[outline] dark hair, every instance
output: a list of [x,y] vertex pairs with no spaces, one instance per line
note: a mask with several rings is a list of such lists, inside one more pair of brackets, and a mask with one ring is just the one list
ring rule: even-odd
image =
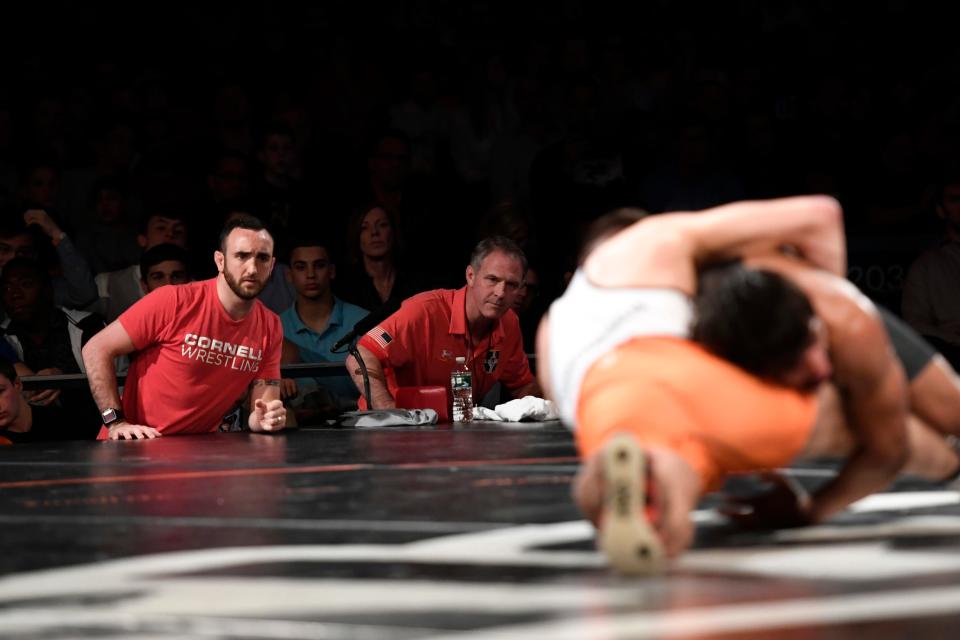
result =
[[158,217],[180,221],[184,227],[188,227],[188,221],[189,215],[184,212],[151,207],[146,210],[140,218],[139,228],[141,233],[145,235],[149,229],[149,223],[151,219]]
[[222,148],[212,156],[208,169],[210,175],[216,175],[220,168],[220,165],[223,160],[232,159],[242,161],[246,169],[249,169],[250,161],[248,157],[243,152],[228,148]]
[[388,139],[395,139],[401,141],[407,149],[409,154],[412,147],[411,139],[405,132],[397,128],[386,128],[378,131],[368,138],[366,145],[367,153],[367,158],[375,156],[380,145],[384,141]]
[[11,383],[15,383],[19,377],[13,364],[1,358],[0,359],[0,376],[6,377]]
[[50,169],[59,175],[60,171],[59,163],[50,155],[44,154],[36,154],[28,157],[20,164],[19,169],[21,186],[26,185],[33,173],[39,169]]
[[167,243],[164,243],[154,246],[144,252],[140,260],[141,278],[146,279],[150,268],[162,262],[169,261],[179,261],[187,265],[189,262],[189,256],[187,251],[178,245]]
[[119,129],[125,128],[129,130],[136,139],[138,133],[137,128],[133,120],[123,115],[119,115],[115,113],[111,113],[95,118],[91,132],[95,141],[100,142],[107,140],[109,136]]
[[524,277],[528,267],[527,259],[521,248],[512,240],[503,236],[491,236],[480,241],[475,247],[471,255],[469,264],[473,267],[474,271],[479,271],[481,265],[483,260],[494,251],[499,251],[518,260],[521,264]]
[[532,243],[534,233],[533,222],[521,207],[513,201],[506,200],[500,202],[488,209],[477,224],[477,238],[481,239],[497,235],[508,237],[516,242],[523,248],[527,248]]
[[951,163],[942,170],[937,183],[936,200],[936,205],[943,205],[943,199],[945,192],[948,187],[960,185],[960,164],[956,163]]
[[31,233],[30,229],[25,223],[21,214],[18,215],[17,211],[12,208],[5,208],[0,214],[0,238],[6,239]]
[[216,220],[224,224],[228,217],[236,213],[258,218],[262,217],[256,206],[257,205],[248,198],[240,197],[225,200],[214,206],[214,215]]
[[236,229],[244,229],[259,232],[267,229],[265,225],[256,217],[243,215],[236,218],[225,224],[220,234],[219,243],[220,251],[225,253],[225,246],[228,236]]
[[23,218],[23,210],[18,208],[4,211],[0,216],[0,239],[9,240],[20,237],[27,239],[30,247],[30,257],[44,265],[57,264],[57,254],[47,234],[36,224],[27,225]]
[[232,198],[224,201],[214,206],[214,212],[215,219],[221,224],[225,224],[228,217],[236,213],[259,218],[259,211],[255,208],[255,204],[246,198]]
[[140,218],[141,228],[145,230],[150,217],[164,217],[181,221],[185,227],[191,227],[190,223],[198,213],[197,203],[199,200],[196,194],[196,185],[184,176],[166,170],[148,171],[138,182],[137,193],[142,204],[142,213]]
[[91,187],[88,193],[88,205],[94,206],[101,192],[105,190],[115,191],[123,198],[127,197],[129,190],[128,182],[120,176],[108,175],[97,179]]
[[23,257],[15,257],[7,262],[0,273],[0,281],[14,270],[23,269],[34,273],[37,277],[43,287],[47,287],[51,285],[51,281],[50,276],[46,269],[36,260]]
[[648,212],[642,209],[629,207],[616,209],[594,220],[586,229],[577,258],[577,266],[581,265],[598,244],[648,216]]
[[365,206],[354,209],[350,215],[347,226],[346,254],[351,264],[363,264],[363,257],[360,250],[360,237],[363,221],[373,209],[378,208],[384,211],[390,223],[393,236],[393,246],[391,250],[392,259],[394,263],[399,262],[402,256],[404,247],[403,236],[396,216],[387,208],[373,201]]
[[812,339],[810,323],[815,313],[808,298],[795,284],[779,274],[769,271],[744,267],[740,262],[707,267],[698,277],[698,289],[694,298],[695,316],[692,333],[694,339],[715,354],[760,377],[774,376],[794,366]]
[[278,136],[289,137],[292,141],[296,141],[296,137],[293,129],[282,123],[274,122],[266,126],[261,132],[259,149],[264,149],[268,138],[272,136]]
[[323,248],[327,251],[330,262],[334,262],[333,255],[333,250],[325,238],[324,234],[308,233],[298,233],[294,232],[288,244],[288,248],[285,254],[287,258],[287,263],[291,263],[293,251],[299,248],[315,247],[319,247]]

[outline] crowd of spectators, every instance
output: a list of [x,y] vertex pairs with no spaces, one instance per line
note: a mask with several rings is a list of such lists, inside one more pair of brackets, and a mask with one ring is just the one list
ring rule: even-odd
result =
[[[46,47],[25,48],[29,28],[7,39],[0,107],[0,260],[6,357],[22,374],[81,370],[75,353],[96,322],[110,322],[154,286],[210,277],[219,230],[230,217],[249,213],[265,221],[275,239],[278,265],[261,299],[278,315],[297,300],[297,273],[290,274],[290,252],[307,236],[337,271],[328,283],[336,300],[370,312],[431,288],[460,286],[471,248],[483,237],[503,234],[522,248],[531,267],[517,304],[527,352],[536,321],[569,278],[584,229],[599,216],[618,207],[638,207],[651,213],[708,207],[732,200],[827,192],[842,201],[850,240],[850,279],[871,297],[898,313],[907,281],[906,315],[925,333],[954,346],[960,310],[954,302],[932,309],[920,293],[933,277],[938,301],[957,284],[948,256],[956,238],[960,92],[950,80],[959,55],[946,24],[899,1],[876,5],[781,1],[707,4],[654,2],[628,9],[576,0],[547,4],[435,1],[366,6],[273,4],[176,8],[146,25],[118,7],[104,16],[70,3],[13,10],[12,17],[27,22],[46,10],[59,13]],[[930,35],[914,48],[887,46],[910,28]],[[928,254],[920,268],[909,265],[929,248],[941,258]]]

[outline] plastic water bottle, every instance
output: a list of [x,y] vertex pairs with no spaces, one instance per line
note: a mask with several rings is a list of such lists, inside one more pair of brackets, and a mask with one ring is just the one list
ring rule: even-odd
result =
[[454,422],[469,422],[473,419],[472,374],[466,363],[466,357],[457,357],[455,366],[451,372],[451,387],[453,398],[452,416]]

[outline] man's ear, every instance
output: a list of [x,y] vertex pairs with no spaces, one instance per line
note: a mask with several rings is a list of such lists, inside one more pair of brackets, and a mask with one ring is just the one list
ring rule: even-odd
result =
[[472,265],[468,265],[465,272],[467,284],[472,287],[475,276],[475,273],[473,269]]
[[137,241],[138,245],[142,248],[146,248],[147,240],[146,236],[143,234],[138,234],[137,237]]
[[225,257],[221,251],[217,250],[214,253],[214,260],[218,270],[218,273],[223,273],[224,269],[224,265]]

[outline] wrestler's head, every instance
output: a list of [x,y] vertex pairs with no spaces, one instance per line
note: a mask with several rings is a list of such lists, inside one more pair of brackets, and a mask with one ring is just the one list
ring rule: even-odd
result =
[[786,278],[773,272],[745,267],[737,262],[708,268],[701,273],[695,298],[695,320],[692,329],[693,338],[712,352],[734,363],[750,373],[783,385],[806,391],[812,390],[831,376],[832,368],[827,346],[826,331],[806,295]]

